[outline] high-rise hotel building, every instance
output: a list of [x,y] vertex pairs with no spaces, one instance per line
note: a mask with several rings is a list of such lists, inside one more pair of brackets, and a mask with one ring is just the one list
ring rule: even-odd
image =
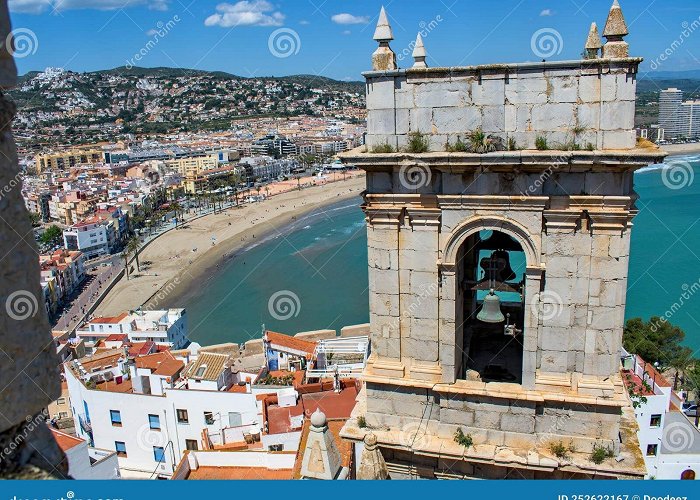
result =
[[700,136],[700,101],[687,101],[683,102],[683,92],[676,88],[670,88],[660,92],[659,103],[659,125],[664,131],[664,138],[668,140],[677,138],[686,137],[691,138]]

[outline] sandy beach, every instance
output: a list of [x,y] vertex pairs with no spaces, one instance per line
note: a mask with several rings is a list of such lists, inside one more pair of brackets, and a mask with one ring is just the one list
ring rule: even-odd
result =
[[700,154],[700,143],[693,143],[691,144],[670,144],[661,146],[662,150],[667,152],[673,156],[691,154]]
[[112,289],[95,311],[94,316],[113,316],[145,305],[153,309],[178,306],[174,302],[180,297],[190,294],[200,285],[207,272],[215,272],[217,265],[237,251],[289,223],[300,216],[322,206],[358,196],[365,188],[365,177],[363,172],[347,173],[347,179],[341,174],[337,174],[337,180],[331,174],[327,182],[308,185],[314,180],[306,179],[307,186],[300,190],[296,188],[296,180],[276,184],[269,189],[269,198],[265,201],[227,210],[222,213],[203,217],[162,235],[140,253],[141,272],[133,274],[129,282],[124,278]]

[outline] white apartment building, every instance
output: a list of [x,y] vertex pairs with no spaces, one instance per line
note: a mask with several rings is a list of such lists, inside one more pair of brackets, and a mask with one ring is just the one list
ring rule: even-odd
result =
[[[87,361],[65,364],[64,368],[78,435],[92,446],[117,452],[122,478],[166,478],[171,477],[186,450],[210,449],[217,445],[244,442],[247,436],[261,434],[261,412],[255,393],[250,386],[233,385],[227,390],[211,391],[188,388],[188,380],[180,377],[186,364],[168,351],[139,358],[125,370],[121,370],[118,379],[108,376],[91,383],[89,372],[110,360],[98,362],[96,367]],[[87,367],[80,371],[78,364]]]
[[168,309],[170,310],[137,311],[130,313],[124,313],[115,317],[105,317],[95,318],[77,328],[76,335],[85,341],[87,350],[93,349],[98,341],[107,339],[110,335],[119,334],[126,334],[130,342],[153,342],[161,346],[166,346],[172,349],[183,349],[188,343],[187,314],[185,309]]
[[76,480],[111,480],[120,479],[120,474],[118,461],[116,452],[108,450],[97,449],[89,446],[86,440],[69,435],[54,429],[50,429],[57,443],[64,453],[68,462],[68,473],[70,477]]
[[663,132],[663,137],[667,139],[700,137],[700,101],[683,101],[683,92],[675,87],[660,91],[659,98],[659,125]]
[[623,361],[623,381],[630,392],[637,395],[639,407],[635,409],[635,416],[639,427],[638,436],[647,471],[647,479],[669,480],[688,479],[695,479],[700,472],[700,432],[689,418],[681,412],[683,400],[673,389],[672,385],[657,371],[655,367],[638,356],[625,354]]
[[115,229],[112,221],[86,221],[74,225],[63,231],[64,247],[69,250],[80,251],[84,254],[88,260],[103,255],[109,254],[114,240]]

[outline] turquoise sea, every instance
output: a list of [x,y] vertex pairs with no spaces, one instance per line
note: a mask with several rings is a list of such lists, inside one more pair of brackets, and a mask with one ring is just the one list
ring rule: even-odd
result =
[[[262,327],[290,334],[305,330],[335,329],[368,321],[368,288],[365,222],[359,198],[319,210],[297,221],[282,233],[262,240],[254,247],[246,249],[220,269],[203,287],[199,296],[188,298],[184,305],[189,312],[190,339],[203,345],[226,342],[240,342],[259,337]],[[648,317],[676,309],[669,321],[682,327],[687,332],[687,345],[700,350],[700,295],[686,300],[680,309],[674,307],[686,289],[700,280],[700,156],[674,157],[678,169],[675,173],[660,166],[650,167],[639,172],[635,180],[639,211],[633,231],[627,310],[627,317]]]

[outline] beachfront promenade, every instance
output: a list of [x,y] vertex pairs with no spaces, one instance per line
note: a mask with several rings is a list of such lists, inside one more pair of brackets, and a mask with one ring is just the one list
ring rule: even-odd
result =
[[[128,281],[119,276],[115,278],[115,283],[108,292],[105,287],[94,303],[92,316],[108,316],[135,309],[147,303],[156,308],[168,307],[171,301],[188,287],[196,286],[200,276],[221,261],[223,256],[280,227],[306,212],[351,197],[359,196],[365,187],[364,172],[353,172],[328,174],[324,180],[316,177],[270,184],[260,192],[268,197],[262,202],[240,204],[237,209],[234,203],[224,204],[223,210],[187,216],[176,228],[171,223],[146,240],[139,254],[141,272],[135,272]],[[135,267],[133,260],[130,266]]]

